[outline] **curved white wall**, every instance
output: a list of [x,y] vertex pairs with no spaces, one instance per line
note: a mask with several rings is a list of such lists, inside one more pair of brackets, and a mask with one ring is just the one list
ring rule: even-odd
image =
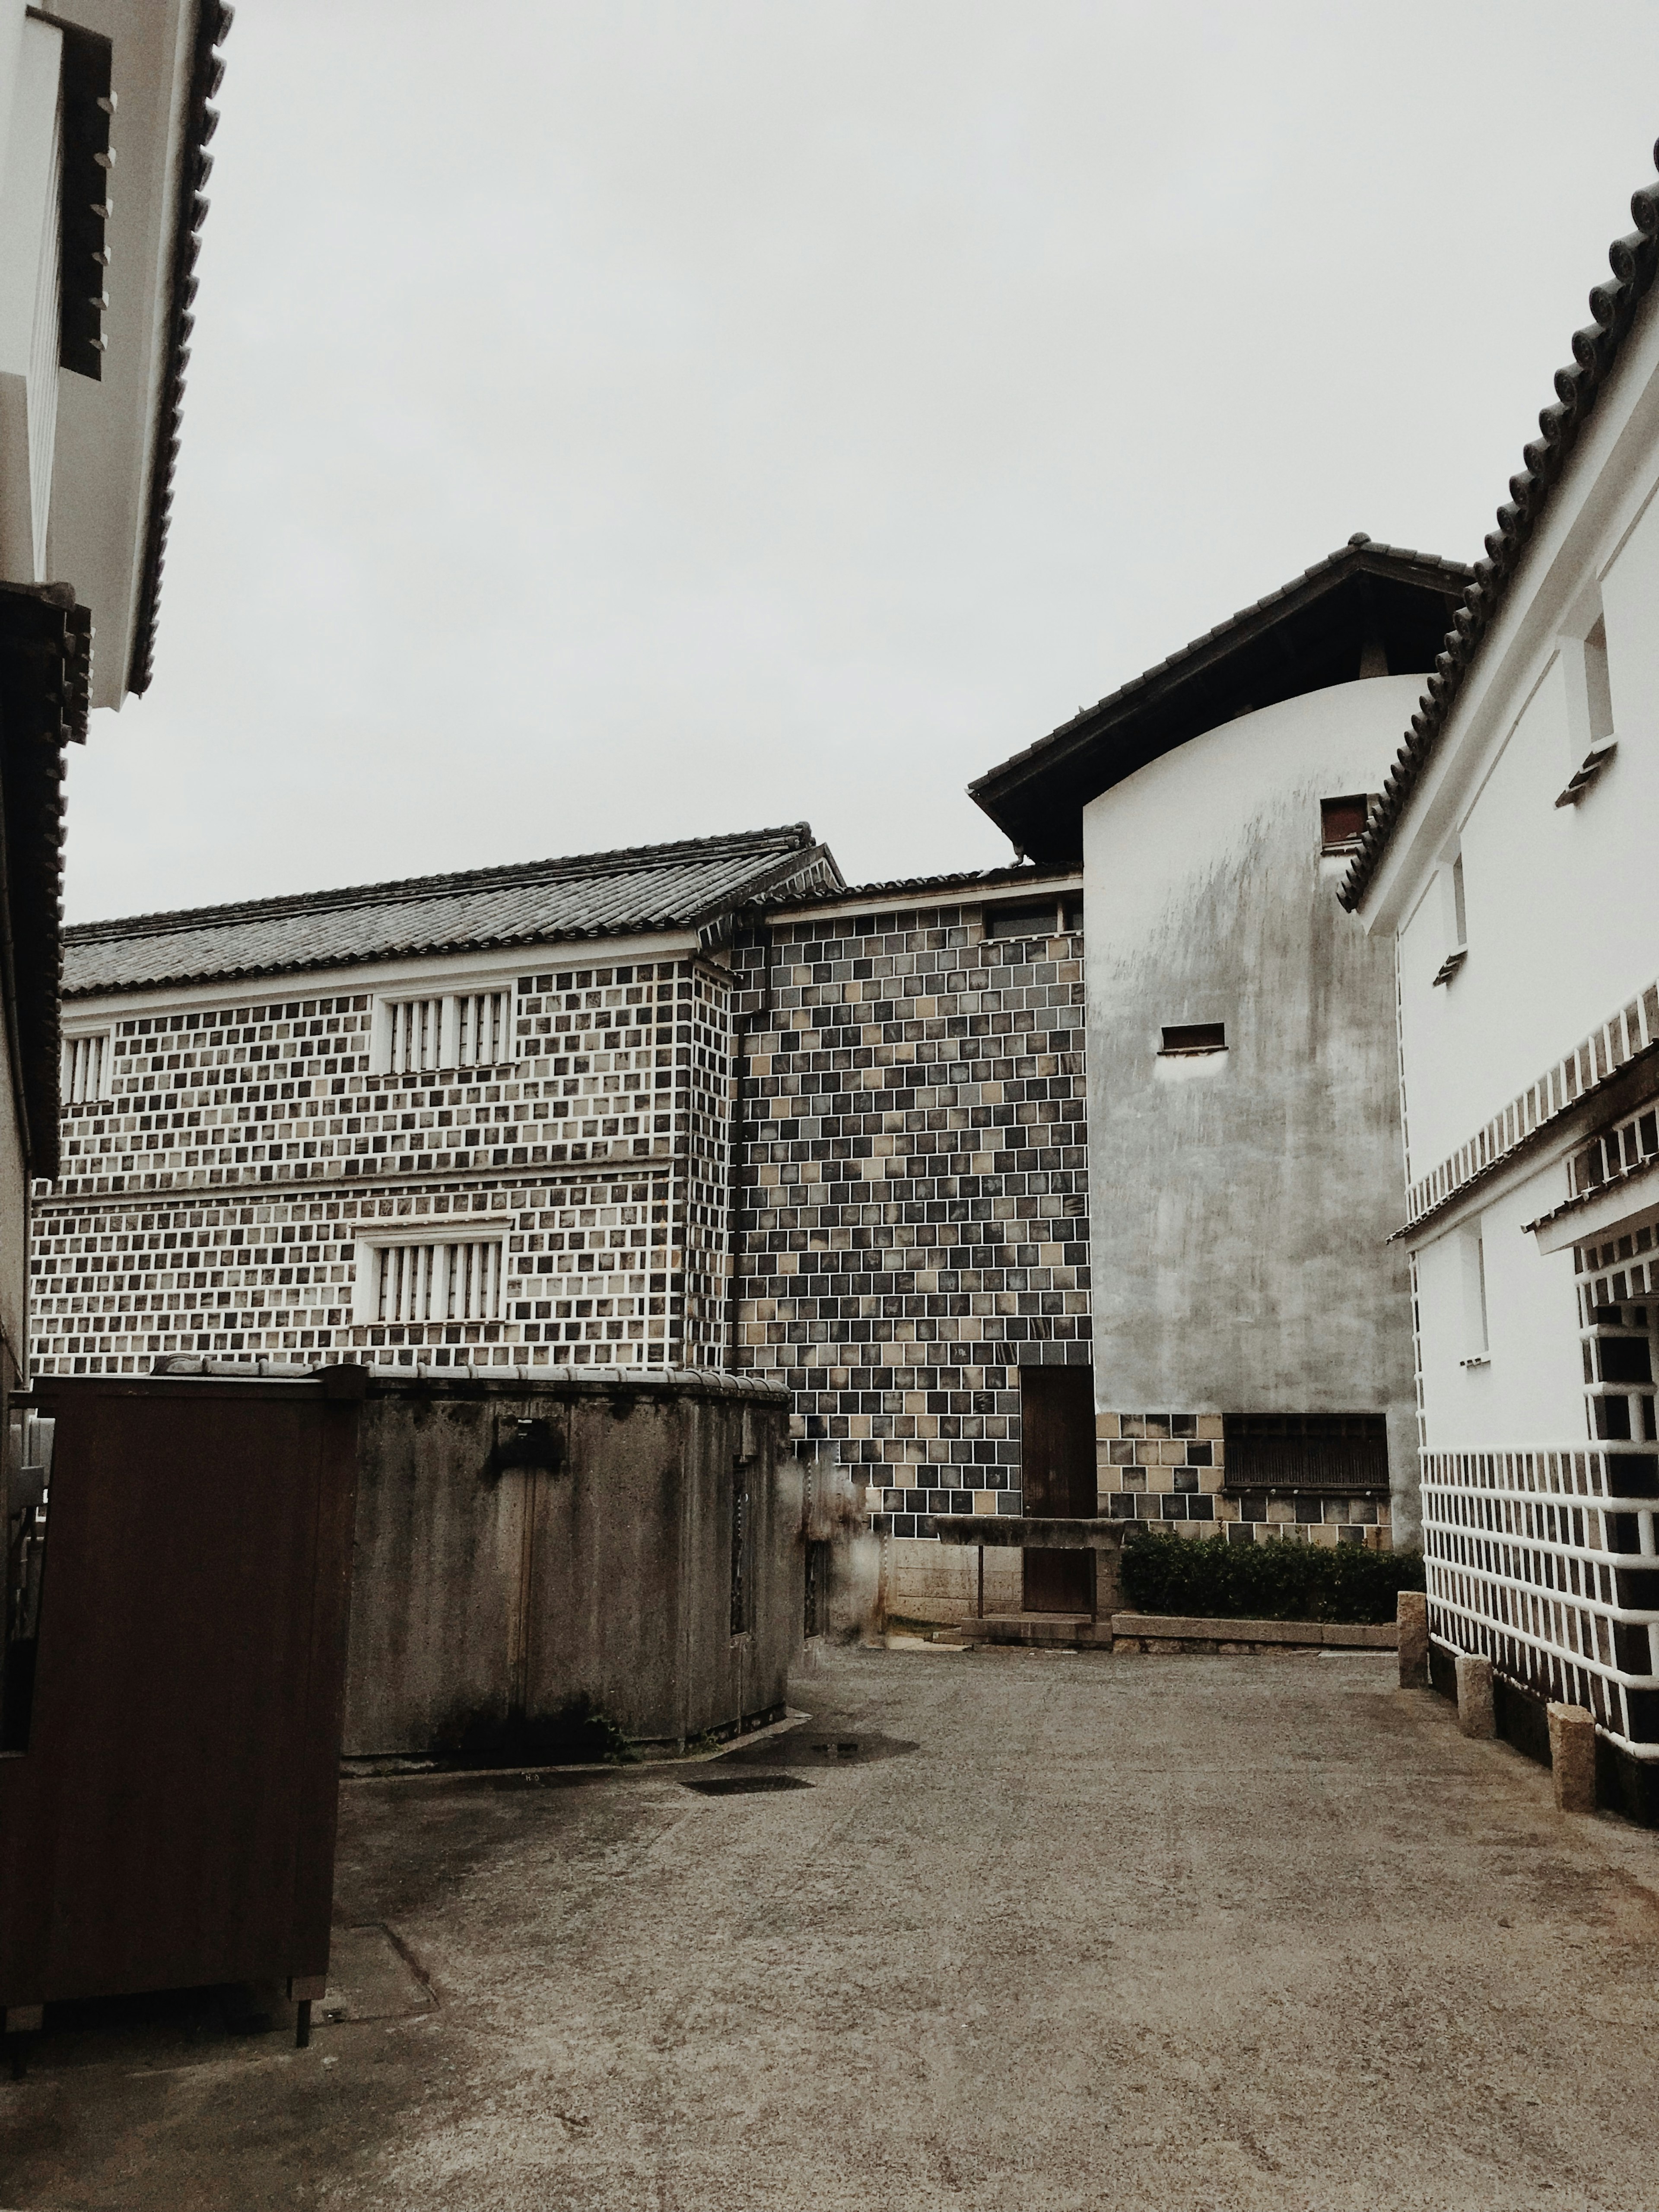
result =
[[[1344,864],[1320,860],[1320,799],[1379,789],[1422,686],[1419,677],[1356,681],[1243,717],[1188,744],[1091,803],[1085,813],[1092,1286],[1097,1401],[1103,1408],[1228,1412],[1386,1412],[1401,1518],[1414,1522],[1415,1453],[1412,1340],[1406,1260],[1387,1240],[1404,1215],[1392,945],[1370,939],[1334,897]],[[1224,1021],[1230,1050],[1212,1059],[1172,1061],[1158,1056],[1164,1024]]]

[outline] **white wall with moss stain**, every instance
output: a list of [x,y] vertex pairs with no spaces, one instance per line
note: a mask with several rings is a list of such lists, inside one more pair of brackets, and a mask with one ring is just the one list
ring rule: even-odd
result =
[[[1090,1194],[1096,1398],[1099,1409],[1281,1413],[1380,1412],[1388,1415],[1397,1542],[1417,1528],[1415,1420],[1408,1276],[1402,1250],[1386,1241],[1404,1217],[1393,949],[1369,939],[1334,896],[1346,863],[1321,859],[1321,799],[1379,790],[1422,684],[1419,676],[1358,680],[1244,716],[1187,744],[1091,803],[1085,814]],[[1164,1025],[1224,1022],[1227,1052],[1202,1059],[1160,1058]]]

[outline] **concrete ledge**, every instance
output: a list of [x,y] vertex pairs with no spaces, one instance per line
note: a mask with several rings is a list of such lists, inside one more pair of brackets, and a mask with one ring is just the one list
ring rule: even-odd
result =
[[987,1547],[1116,1551],[1121,1547],[1125,1523],[1117,1520],[1086,1517],[1041,1517],[1010,1515],[984,1516],[936,1515],[931,1517],[935,1534],[943,1542]]
[[1212,1619],[1118,1612],[1095,1619],[1086,1614],[1014,1613],[966,1618],[955,1626],[964,1644],[1018,1644],[1161,1654],[1343,1650],[1395,1650],[1397,1625]]
[[985,1644],[1109,1650],[1113,1644],[1110,1620],[1096,1620],[1086,1614],[1021,1613],[974,1616],[957,1623],[957,1632],[966,1647]]
[[1153,1615],[1120,1612],[1113,1615],[1109,1624],[1115,1649],[1182,1647],[1273,1649],[1276,1648],[1395,1650],[1397,1644],[1397,1625],[1241,1620]]

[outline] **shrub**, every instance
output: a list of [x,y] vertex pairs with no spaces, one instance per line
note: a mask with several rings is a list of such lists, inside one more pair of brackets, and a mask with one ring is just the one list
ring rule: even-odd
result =
[[1203,1617],[1381,1622],[1395,1619],[1398,1590],[1425,1588],[1424,1559],[1419,1550],[1370,1550],[1360,1545],[1340,1543],[1334,1547],[1294,1541],[1237,1543],[1216,1538],[1195,1538],[1172,1532],[1136,1530],[1125,1543],[1121,1583],[1127,1604],[1141,1612]]

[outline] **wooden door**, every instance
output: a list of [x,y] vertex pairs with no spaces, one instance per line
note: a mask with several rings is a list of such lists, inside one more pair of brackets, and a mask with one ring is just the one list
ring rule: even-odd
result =
[[[1096,1511],[1097,1490],[1092,1372],[1091,1368],[1048,1366],[1020,1369],[1024,1507],[1026,1516],[1092,1518]],[[1027,1548],[1024,1552],[1024,1607],[1026,1611],[1092,1614],[1094,1595],[1094,1559],[1091,1552]]]

